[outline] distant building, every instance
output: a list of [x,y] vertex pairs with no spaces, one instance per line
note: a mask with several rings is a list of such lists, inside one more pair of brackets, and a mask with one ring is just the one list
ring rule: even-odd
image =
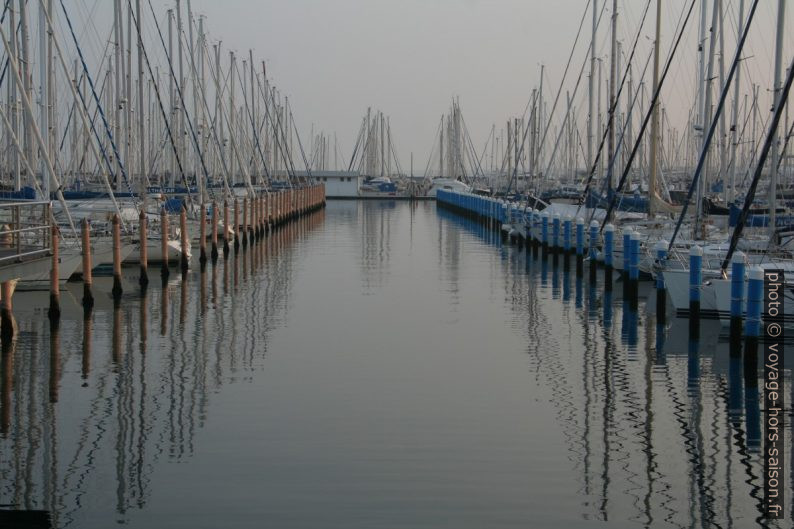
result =
[[[359,195],[359,189],[362,179],[361,175],[357,172],[339,171],[312,171],[311,174],[316,182],[324,184],[327,198],[357,198]],[[297,171],[296,176],[300,178],[306,176],[305,171]]]

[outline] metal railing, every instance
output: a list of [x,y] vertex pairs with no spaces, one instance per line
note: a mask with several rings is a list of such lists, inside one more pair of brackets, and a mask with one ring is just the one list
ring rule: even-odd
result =
[[52,252],[51,221],[51,203],[47,201],[24,201],[20,202],[0,201],[0,266],[11,263],[16,263],[48,255]]

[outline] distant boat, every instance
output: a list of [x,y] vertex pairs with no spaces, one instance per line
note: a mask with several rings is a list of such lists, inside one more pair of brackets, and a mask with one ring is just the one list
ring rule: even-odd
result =
[[457,192],[471,192],[471,186],[461,181],[455,179],[443,177],[437,177],[432,180],[430,188],[427,195],[431,197],[436,197],[437,190],[442,189]]
[[397,196],[397,186],[389,177],[383,176],[378,177],[368,177],[359,185],[359,196],[364,197],[382,197]]

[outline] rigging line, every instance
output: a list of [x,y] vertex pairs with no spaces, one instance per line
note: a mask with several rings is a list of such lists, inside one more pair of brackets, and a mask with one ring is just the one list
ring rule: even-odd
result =
[[[556,109],[558,104],[562,89],[578,42],[583,26],[585,20],[587,16],[590,4],[590,0],[588,0],[582,15],[574,43],[571,49],[565,69],[550,114],[539,145],[539,152],[541,152]],[[599,24],[606,5],[606,1],[602,6],[601,14],[599,16]],[[591,46],[595,45],[591,40]]]
[[[733,60],[720,97],[717,107],[711,120],[707,136],[705,138],[698,162],[686,200],[682,206],[682,210],[669,244],[668,249],[669,253],[673,247],[674,243],[687,212],[688,206],[703,170],[710,145],[721,115],[730,85],[739,63],[741,54],[754,17],[759,0],[754,0],[750,10],[748,16],[741,38],[737,45],[735,56]],[[655,100],[651,105],[655,104]]]
[[[174,80],[184,116],[189,127],[193,143],[201,164],[205,179],[209,180],[209,172],[206,166],[205,160],[193,125],[193,120],[190,116],[184,97],[181,85],[181,80],[177,80],[170,55],[168,51],[154,11],[150,0],[148,0],[148,4],[152,13],[154,22],[164,51],[171,75]],[[143,39],[140,33],[140,26],[132,11],[131,0],[128,0],[128,7],[135,23],[139,38]],[[178,155],[175,155],[180,166],[180,170],[183,175],[183,180],[186,180]],[[193,197],[188,183],[186,184],[188,197]],[[141,46],[144,51],[144,56],[146,56],[145,46]],[[193,62],[193,54],[189,54]],[[176,35],[181,39],[183,35]]]
[[363,133],[365,125],[365,118],[362,118],[362,122],[353,151],[350,162],[348,166],[348,172],[351,171],[355,161],[358,149],[363,138]]
[[[596,171],[601,160],[603,149],[609,134],[614,123],[614,119],[609,119],[603,133],[592,165],[576,213],[577,217],[590,190]],[[608,111],[608,115],[612,116],[617,108],[617,106],[635,55],[640,34],[641,34],[641,27],[635,38],[631,53],[619,87],[615,97],[613,104]],[[683,34],[682,20],[680,16],[677,26],[682,28],[679,37]],[[668,67],[672,60],[672,55],[668,55]],[[646,8],[646,15],[650,4],[650,0]],[[669,53],[674,53],[674,49],[671,49]],[[645,17],[642,18],[644,23]],[[690,6],[690,14],[692,8]],[[683,10],[681,15],[683,17]]]
[[[461,122],[463,127],[464,137],[467,141],[470,152],[470,161],[472,152],[474,154],[473,159],[477,162],[477,166],[474,169],[474,173],[472,176],[472,184],[474,183],[474,179],[477,177],[478,171],[484,178],[484,173],[482,169],[480,159],[478,159],[476,149],[472,141],[464,118],[461,111],[460,116]],[[485,152],[485,146],[483,150],[483,156]]]
[[[623,145],[626,133],[628,129],[634,111],[637,106],[640,90],[636,90],[634,94],[628,114],[622,128],[620,137],[608,166],[608,171],[613,169],[616,162],[621,155],[621,148]],[[655,50],[651,49],[640,77],[640,81],[644,80],[651,59]],[[607,179],[605,179],[601,187],[600,191],[602,195],[607,189]],[[594,207],[588,220],[588,224],[593,220],[596,210]],[[639,140],[641,141],[641,130]]]
[[741,235],[755,197],[755,192],[777,129],[783,112],[794,77],[794,59],[792,59],[782,91],[778,100],[778,104],[775,109],[768,131],[767,136],[760,155],[750,187],[745,198],[745,202],[732,235],[729,248],[721,267],[724,276],[728,265],[730,262]]
[[[289,113],[293,127],[298,143],[301,154],[307,173],[308,182],[313,182],[314,179],[311,172],[302,144],[299,133],[295,124],[295,121],[291,105],[287,104],[287,109]],[[297,175],[292,161],[290,158],[290,163],[296,176],[295,177],[297,180]]]
[[[143,56],[150,77],[153,81],[153,85],[157,103],[162,115],[166,130],[167,135],[170,142],[179,171],[181,176],[182,182],[185,186],[187,190],[188,202],[192,204],[192,195],[190,192],[190,187],[185,174],[181,159],[180,159],[173,134],[169,122],[168,117],[161,99],[158,83],[154,81],[154,75],[151,66],[146,48],[142,45]],[[142,35],[140,25],[140,21],[133,14],[138,38],[142,40]],[[161,178],[160,188],[162,193],[164,191]],[[157,24],[156,17],[153,17],[156,25]]]
[[[285,150],[287,147],[287,140],[284,129],[279,113],[274,111],[276,115],[275,121],[270,115],[270,105],[268,105],[268,96],[263,93],[263,88],[258,85],[260,96],[265,98],[266,105],[265,106],[267,115],[270,119],[274,126],[274,137],[278,150],[285,165],[285,170],[287,174],[287,181],[292,188],[292,181],[287,164],[292,165],[290,159]],[[275,94],[274,93],[270,96],[275,107],[276,104]],[[278,133],[281,132],[281,139],[284,141],[279,141]],[[275,92],[276,88],[274,87],[271,89]],[[292,176],[294,179],[294,166]]]
[[[270,173],[268,169],[267,163],[265,160],[264,154],[261,148],[261,144],[259,140],[259,135],[255,132],[257,128],[255,120],[251,110],[248,105],[247,97],[244,97],[245,101],[245,108],[253,129],[254,131],[254,139],[255,141],[253,146],[259,154],[261,159],[267,180],[270,181]],[[237,77],[241,84],[244,85],[244,81],[242,78],[239,70],[237,70]],[[253,153],[249,161],[253,161]],[[253,85],[251,88],[253,96]],[[257,85],[259,84],[257,76]]]
[[[589,59],[590,50],[596,45],[592,38],[586,51],[585,58],[581,68],[574,92],[574,98],[583,74],[584,69]],[[551,170],[551,166],[556,153],[560,138],[565,129],[565,121],[567,121],[570,110],[570,106],[567,110],[563,125],[561,126],[551,159],[547,167],[547,173]],[[613,119],[611,119],[618,102],[623,86],[623,82],[621,82],[620,90],[617,92],[613,106],[610,110],[607,131],[612,124]],[[545,138],[548,132],[548,128],[551,124],[551,120],[554,110],[553,108],[547,126],[538,148],[538,152],[541,152],[542,146],[545,142]],[[524,146],[529,129],[530,123],[528,123],[523,135],[521,149],[520,147],[519,157],[523,154]],[[596,28],[600,27],[600,23],[606,6],[606,2],[604,2],[596,24]],[[634,48],[636,49],[636,44],[644,24],[645,16],[643,16],[643,23],[638,30],[635,40]],[[555,101],[555,107],[561,94],[562,82]],[[648,0],[645,11],[646,15],[651,0]],[[572,49],[568,65],[570,65],[574,50]],[[631,63],[631,59],[628,60],[627,71]],[[566,71],[563,80],[567,74],[568,66],[566,66]],[[542,101],[539,101],[539,105],[542,109]],[[529,197],[527,197],[527,204],[528,206]],[[623,79],[625,82],[625,73]],[[577,40],[579,35],[577,33]]]
[[[223,172],[223,178],[224,190],[226,195],[232,195],[229,185],[229,178],[231,175],[223,152],[223,148],[218,135],[217,122],[220,118],[218,112],[212,113],[209,108],[206,95],[206,91],[203,83],[198,83],[200,89],[201,95],[200,99],[203,105],[203,112],[207,121],[208,128],[212,131],[212,137]],[[206,62],[213,80],[221,76],[222,72],[215,72],[214,68],[213,59]],[[198,52],[202,54],[202,61],[209,52],[206,46],[206,37],[202,42]],[[191,69],[193,74],[197,75],[197,69],[195,65],[195,59],[191,53]],[[205,58],[214,59],[208,56]],[[208,184],[207,189],[211,189]],[[210,192],[214,197],[214,192]]]
[[[124,182],[127,187],[130,194],[133,198],[136,208],[138,202],[134,199],[135,195],[132,190],[124,165],[120,157],[118,149],[106,117],[98,97],[92,77],[90,75],[82,50],[77,40],[71,20],[64,4],[63,0],[58,0],[61,6],[71,35],[75,45],[93,96],[99,110],[99,112],[105,131],[108,136],[115,158],[121,172]],[[100,148],[109,167],[111,165],[104,147],[100,141]],[[84,97],[80,94],[84,108],[88,109]],[[95,134],[98,138],[98,133],[93,123],[92,124]],[[112,167],[111,174],[113,174]]]
[[[433,159],[435,153],[436,141],[434,140],[428,160],[424,174],[423,183],[425,183],[428,179],[430,171],[430,166]],[[439,134],[441,126],[440,121],[435,133],[434,138],[439,138]]]

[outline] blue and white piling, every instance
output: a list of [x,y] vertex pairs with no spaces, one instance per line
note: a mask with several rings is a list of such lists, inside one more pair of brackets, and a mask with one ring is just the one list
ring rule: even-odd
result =
[[747,302],[745,332],[745,347],[743,364],[745,388],[746,426],[748,445],[748,449],[755,452],[759,449],[761,436],[760,425],[759,395],[757,369],[759,336],[761,331],[763,302],[764,272],[760,267],[754,267],[750,269],[747,290]]
[[635,284],[639,279],[640,244],[640,234],[635,231],[630,235],[629,254],[629,267],[628,272],[629,280]]
[[734,338],[741,335],[744,309],[744,295],[746,275],[746,267],[745,256],[743,252],[738,251],[732,256],[731,263],[731,295],[730,318],[730,327],[731,337]]
[[594,220],[590,222],[589,231],[589,237],[588,246],[589,250],[590,270],[591,281],[595,280],[596,276],[598,260],[597,261],[598,253],[599,229],[599,223]]
[[584,248],[584,219],[580,217],[576,219],[575,236],[576,246],[577,277],[581,277],[583,272]]
[[560,236],[561,220],[559,215],[555,214],[552,219],[552,232],[553,236],[552,243],[552,248],[555,253],[559,251],[560,245]]
[[655,283],[656,293],[656,306],[657,322],[664,324],[666,317],[666,286],[664,278],[663,271],[667,258],[668,241],[662,239],[655,244],[654,249],[654,256],[657,264],[656,271],[656,279]]
[[614,240],[614,226],[610,223],[604,227],[604,263],[605,269],[604,273],[605,285],[605,289],[611,290],[612,286],[613,266]]
[[689,254],[689,264],[690,268],[689,275],[689,312],[690,334],[699,333],[699,324],[701,300],[702,278],[702,263],[703,251],[701,247],[697,246],[691,246]]
[[563,224],[563,249],[566,254],[568,254],[571,252],[572,244],[572,219],[569,217],[565,217]]
[[622,258],[623,274],[628,277],[629,271],[629,263],[630,257],[631,239],[633,232],[630,228],[626,228],[622,234],[622,239],[623,249]]
[[549,215],[547,211],[541,212],[541,242],[545,250],[548,246],[549,242]]

